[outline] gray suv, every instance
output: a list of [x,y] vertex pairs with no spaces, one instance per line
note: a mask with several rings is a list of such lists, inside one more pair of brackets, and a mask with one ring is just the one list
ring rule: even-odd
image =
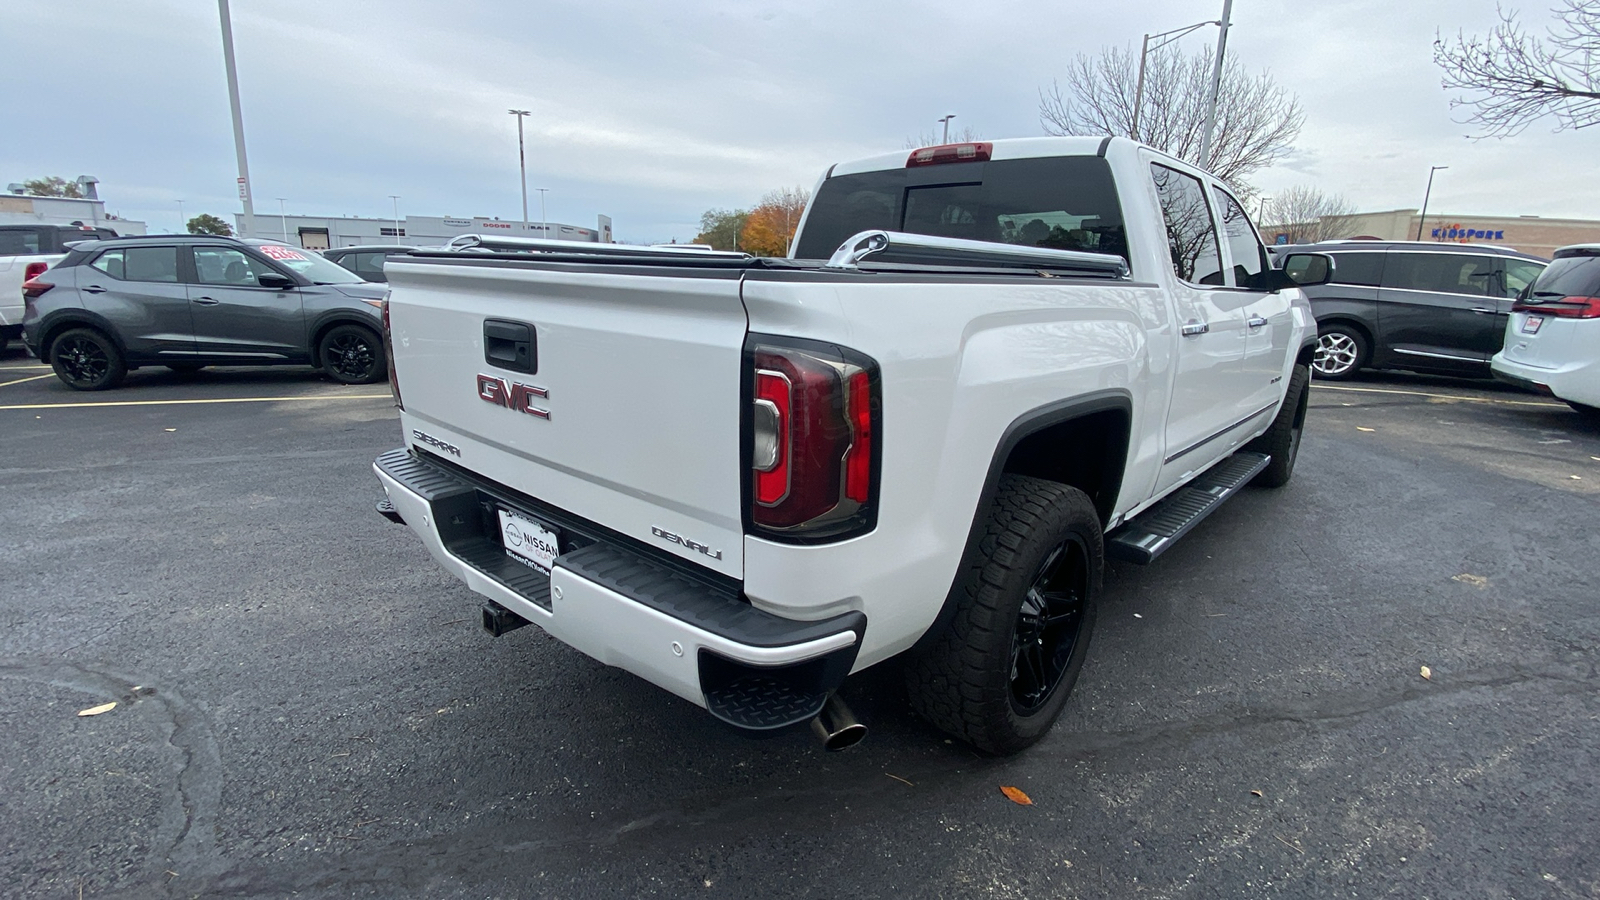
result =
[[1503,247],[1433,242],[1346,240],[1273,247],[1273,255],[1308,252],[1326,253],[1335,263],[1330,283],[1305,288],[1319,327],[1319,343],[1312,369],[1317,378],[1343,379],[1366,367],[1404,369],[1462,376],[1490,377],[1489,359],[1501,349],[1512,304],[1549,264],[1547,260]]
[[307,250],[278,242],[220,237],[172,235],[110,239],[76,244],[60,263],[25,286],[24,343],[68,385],[81,391],[114,388],[129,370],[152,364],[187,373],[211,365],[313,365],[344,384],[380,382],[387,376],[380,311],[388,291]]

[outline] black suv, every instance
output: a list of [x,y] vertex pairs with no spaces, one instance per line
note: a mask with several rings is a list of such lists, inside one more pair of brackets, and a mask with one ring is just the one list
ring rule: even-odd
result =
[[1508,316],[1515,298],[1533,282],[1549,262],[1541,258],[1500,247],[1430,242],[1351,240],[1274,247],[1274,254],[1309,252],[1327,253],[1336,263],[1330,284],[1304,287],[1319,326],[1319,343],[1312,371],[1321,378],[1343,379],[1366,367],[1404,369],[1454,375],[1490,377],[1489,360],[1502,347]]
[[207,365],[313,365],[344,384],[372,383],[386,378],[387,365],[381,338],[381,306],[388,289],[369,284],[314,252],[278,242],[207,236],[170,235],[121,238],[76,244],[62,261],[25,287],[24,342],[39,358],[48,360],[61,381],[81,391],[115,387],[129,369],[160,364],[177,371],[195,371]]
[[383,262],[389,257],[408,253],[419,248],[414,246],[398,245],[363,245],[321,251],[323,256],[354,273],[369,282],[388,282],[383,270]]

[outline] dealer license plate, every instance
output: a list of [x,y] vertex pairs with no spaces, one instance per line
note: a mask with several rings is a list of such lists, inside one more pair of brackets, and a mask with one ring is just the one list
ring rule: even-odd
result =
[[504,509],[498,509],[503,544],[508,554],[520,561],[548,574],[559,552],[556,532],[533,520],[518,513]]
[[1535,316],[1531,315],[1526,318],[1521,329],[1522,333],[1529,334],[1538,334],[1544,320],[1543,316]]

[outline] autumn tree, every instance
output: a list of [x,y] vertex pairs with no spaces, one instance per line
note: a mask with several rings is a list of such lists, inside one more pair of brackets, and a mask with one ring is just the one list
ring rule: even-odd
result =
[[68,181],[56,175],[23,181],[24,192],[29,195],[43,197],[58,197],[78,199],[83,199],[83,194],[80,185],[74,181]]
[[1274,233],[1288,234],[1288,243],[1310,243],[1347,237],[1354,231],[1352,219],[1355,207],[1341,195],[1326,193],[1316,187],[1297,185],[1277,193],[1266,204],[1261,225]]
[[1213,68],[1213,54],[1209,48],[1185,55],[1178,47],[1164,47],[1147,54],[1144,86],[1136,130],[1134,116],[1140,53],[1129,47],[1107,47],[1095,56],[1079,53],[1068,63],[1065,75],[1040,93],[1040,119],[1045,132],[1056,135],[1129,136],[1202,168],[1246,192],[1245,178],[1284,157],[1291,150],[1305,119],[1298,98],[1284,90],[1267,73],[1251,76],[1232,58],[1223,67],[1210,160],[1200,160]]
[[694,238],[694,243],[708,245],[718,250],[739,250],[739,239],[749,217],[750,210],[711,209],[702,214],[700,225],[700,233]]
[[189,233],[228,236],[233,235],[233,229],[226,221],[214,215],[203,213],[190,219],[186,226]]
[[739,248],[749,253],[760,256],[782,256],[786,255],[810,196],[809,190],[797,187],[781,189],[767,193],[756,207],[750,211],[740,234]]
[[1436,36],[1433,61],[1444,70],[1444,89],[1464,92],[1450,100],[1451,107],[1469,110],[1466,121],[1482,129],[1479,137],[1516,135],[1540,117],[1553,116],[1556,131],[1582,128],[1600,122],[1600,0],[1566,0],[1552,11],[1558,22],[1543,38],[1525,31],[1517,21],[1515,12],[1500,12],[1501,22],[1484,37],[1459,34],[1451,41]]

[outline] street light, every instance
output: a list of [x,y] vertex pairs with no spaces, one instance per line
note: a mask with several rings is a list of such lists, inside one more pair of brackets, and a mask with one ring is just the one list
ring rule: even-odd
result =
[[1436,171],[1448,168],[1448,166],[1431,166],[1430,171],[1427,188],[1424,201],[1419,219],[1416,240],[1421,242],[1423,233],[1428,203],[1431,196],[1431,187],[1434,175]]
[[949,132],[949,121],[954,118],[956,114],[949,114],[935,121],[937,121],[943,124],[943,136],[942,143],[948,144]]
[[284,243],[288,243],[285,208],[284,205],[286,198],[277,198],[280,203],[280,218],[282,233],[282,239]]
[[526,172],[523,127],[523,120],[532,113],[527,110],[509,109],[508,113],[516,117],[518,130],[519,162],[521,173],[522,207],[522,223],[524,234],[528,227]]
[[1213,133],[1215,125],[1225,54],[1227,34],[1230,26],[1230,20],[1232,0],[1224,0],[1222,17],[1219,23],[1220,28],[1211,84],[1211,94],[1207,107],[1207,115],[1202,140],[1200,166],[1209,170]]
[[394,236],[396,240],[396,243],[400,243],[400,238],[402,234],[398,212],[398,203],[399,195],[388,195],[391,199],[393,203]]
[[181,200],[176,200],[179,210],[180,216],[180,228],[178,233],[182,233],[187,230],[187,221],[184,212],[184,201],[180,199]]
[[1131,137],[1136,140],[1140,140],[1138,131],[1142,108],[1142,98],[1146,72],[1147,55],[1150,51],[1159,49],[1178,40],[1194,31],[1209,25],[1220,25],[1218,20],[1209,20],[1181,28],[1155,34],[1145,34],[1141,51],[1132,122]]
[[549,240],[548,226],[548,222],[546,214],[545,195],[551,189],[543,188],[536,188],[540,196],[541,220],[541,229],[542,237]]
[[238,186],[243,209],[241,224],[242,237],[252,237],[255,230],[253,203],[250,187],[237,77],[229,7],[228,0],[218,0],[223,42],[225,70],[229,95],[238,169]]

